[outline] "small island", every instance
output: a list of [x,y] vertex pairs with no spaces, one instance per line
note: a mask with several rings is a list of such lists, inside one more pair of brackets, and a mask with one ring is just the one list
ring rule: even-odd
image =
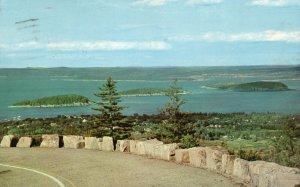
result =
[[[124,91],[120,91],[119,94],[121,96],[160,96],[168,94],[169,90],[168,88],[141,88],[137,89],[133,89]],[[178,94],[186,94],[189,92],[183,91],[182,92]]]
[[240,84],[214,85],[208,87],[224,90],[234,91],[245,92],[261,92],[280,91],[286,91],[290,90],[286,84],[280,82],[266,81],[258,81],[256,82],[244,83]]
[[14,108],[21,108],[42,107],[68,107],[87,106],[91,104],[91,103],[88,98],[85,97],[80,95],[73,94],[69,94],[67,95],[61,95],[46,97],[41,98],[32,100],[28,100],[20,101],[9,107]]

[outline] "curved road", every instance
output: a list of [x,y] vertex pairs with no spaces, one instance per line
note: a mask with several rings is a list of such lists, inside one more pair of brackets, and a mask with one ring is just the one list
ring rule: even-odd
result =
[[233,181],[220,175],[201,169],[177,164],[170,162],[145,158],[140,156],[116,152],[104,152],[93,150],[57,149],[33,148],[0,148],[0,183],[2,187],[19,186],[25,187],[29,186],[60,187],[76,187],[121,186],[144,187],[151,186],[174,187],[178,186],[201,187],[225,187],[242,186]]

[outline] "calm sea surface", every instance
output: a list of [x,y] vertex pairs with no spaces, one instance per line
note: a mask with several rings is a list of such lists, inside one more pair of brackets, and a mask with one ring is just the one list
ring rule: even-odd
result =
[[[95,101],[97,99],[92,94],[97,92],[100,85],[104,83],[104,79],[109,75],[117,80],[118,91],[123,90],[148,87],[153,88],[169,87],[171,79],[179,78],[179,85],[185,90],[192,93],[182,96],[188,102],[181,108],[185,111],[202,112],[220,112],[224,113],[235,112],[267,112],[296,113],[300,113],[300,80],[299,67],[272,67],[236,67],[224,68],[220,67],[210,68],[203,68],[199,67],[191,68],[87,68],[83,69],[75,68],[31,69],[0,69],[0,120],[8,120],[18,116],[21,118],[34,117],[51,117],[59,115],[72,115],[91,114],[95,112],[88,107],[46,108],[7,108],[11,105],[20,100],[30,99],[63,94],[77,94],[85,96]],[[278,81],[285,83],[293,91],[275,92],[243,92],[223,91],[205,87],[212,84],[227,83],[243,83],[261,80]],[[125,114],[142,113],[150,114],[158,112],[158,108],[163,107],[168,100],[166,96],[145,96],[143,97],[123,97],[121,105],[129,107],[124,112]]]

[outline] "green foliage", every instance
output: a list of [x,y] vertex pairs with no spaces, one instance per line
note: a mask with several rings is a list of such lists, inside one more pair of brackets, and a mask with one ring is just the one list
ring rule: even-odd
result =
[[121,120],[124,118],[121,112],[125,107],[121,106],[119,106],[119,102],[121,102],[121,98],[118,93],[116,89],[116,83],[110,76],[105,83],[99,88],[100,92],[95,94],[99,99],[100,97],[100,101],[94,103],[99,106],[98,107],[93,109],[97,111],[101,111],[98,119],[102,126],[107,127],[109,128],[109,132],[105,129],[97,129],[97,133],[101,132],[102,135],[103,131],[103,130],[110,135],[116,138],[119,137],[123,137],[130,136],[127,134],[123,134],[115,131],[114,128],[118,128],[118,126],[121,126],[126,124],[126,122]]
[[121,102],[121,98],[118,93],[116,89],[116,83],[110,76],[107,80],[107,82],[100,87],[100,92],[94,95],[101,99],[101,101],[97,102],[94,103],[98,105],[98,108],[93,108],[93,110],[101,111],[101,115],[100,119],[103,123],[108,125],[111,126],[117,125],[122,118],[121,110],[122,110],[126,107],[120,106],[118,106],[119,102]]
[[182,89],[181,87],[177,85],[177,79],[175,79],[170,86],[170,87],[166,95],[169,97],[169,101],[161,111],[162,114],[169,116],[169,122],[173,123],[177,123],[178,119],[181,117],[181,113],[180,108],[182,105],[186,103],[181,97],[180,93],[182,93]]
[[196,140],[192,135],[189,134],[184,136],[183,137],[181,140],[181,144],[182,142],[181,147],[184,148],[189,148],[196,147],[198,144]]
[[300,167],[300,116],[295,116],[297,117],[287,119],[287,121],[282,125],[283,129],[281,135],[274,138],[271,144],[274,148],[274,150],[272,153],[270,160],[281,164],[293,167]]
[[89,104],[89,99],[83,96],[72,94],[68,94],[70,95],[62,95],[47,97],[39,98],[41,99],[29,100],[21,101],[14,104],[12,105],[15,106],[33,106],[52,105],[64,105],[81,104]]

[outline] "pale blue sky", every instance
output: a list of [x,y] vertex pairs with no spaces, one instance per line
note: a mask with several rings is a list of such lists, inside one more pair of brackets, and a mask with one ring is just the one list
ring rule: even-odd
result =
[[[26,67],[31,66],[38,67],[68,66],[72,67],[133,66],[208,66],[231,65],[279,65],[300,64],[300,0],[88,0],[0,0],[0,67]],[[17,23],[29,19],[39,19],[25,22]]]

